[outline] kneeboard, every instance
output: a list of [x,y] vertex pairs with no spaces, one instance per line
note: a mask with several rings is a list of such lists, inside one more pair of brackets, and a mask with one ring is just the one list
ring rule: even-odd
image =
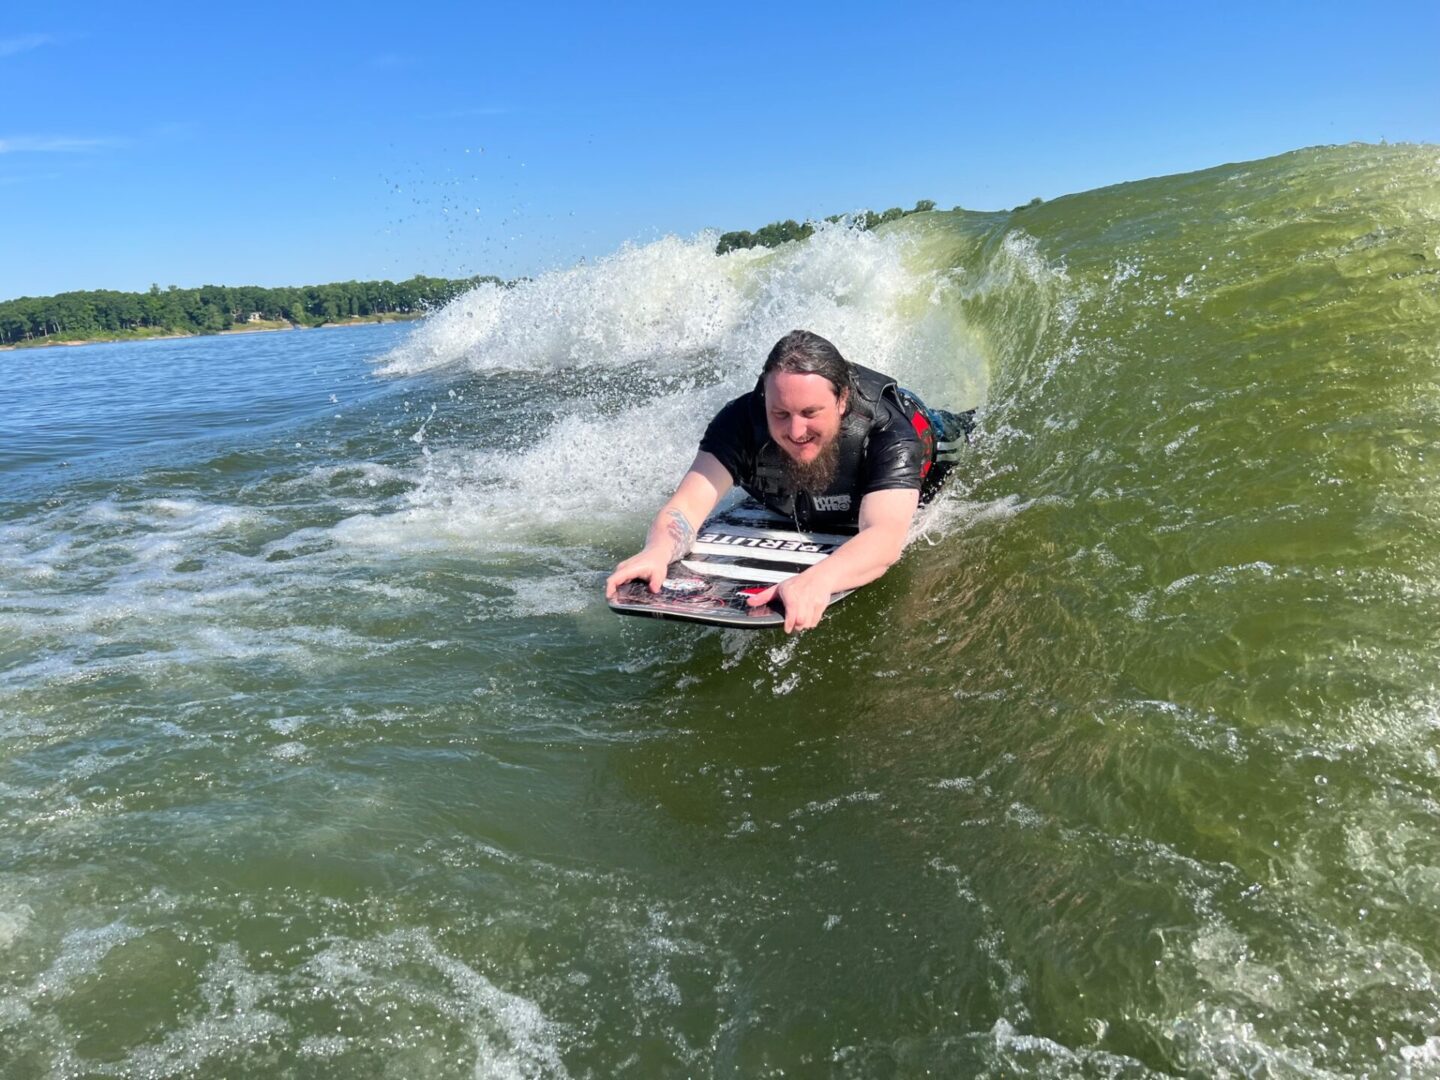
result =
[[[754,629],[783,626],[784,610],[774,602],[751,608],[749,598],[821,561],[851,537],[847,534],[798,532],[791,519],[778,515],[749,499],[708,517],[698,533],[692,550],[685,558],[671,564],[659,593],[651,593],[644,581],[629,581],[620,586],[608,605],[618,614],[682,620],[722,626]],[[846,590],[831,596],[832,605],[854,590]]]

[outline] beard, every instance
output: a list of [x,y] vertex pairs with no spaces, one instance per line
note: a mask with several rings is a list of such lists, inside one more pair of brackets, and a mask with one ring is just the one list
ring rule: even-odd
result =
[[831,487],[837,474],[840,453],[841,433],[837,432],[820,450],[810,462],[799,462],[787,454],[783,454],[785,476],[790,486],[797,491],[813,496],[824,492]]

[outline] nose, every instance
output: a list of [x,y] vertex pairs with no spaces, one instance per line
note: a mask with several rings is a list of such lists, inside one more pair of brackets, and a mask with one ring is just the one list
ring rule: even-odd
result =
[[803,417],[793,416],[790,421],[788,434],[791,439],[795,441],[800,441],[805,437],[807,429],[807,423]]

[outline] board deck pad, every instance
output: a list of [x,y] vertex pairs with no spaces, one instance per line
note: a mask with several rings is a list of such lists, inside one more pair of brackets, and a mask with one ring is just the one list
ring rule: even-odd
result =
[[[784,625],[784,609],[775,603],[749,607],[748,598],[809,568],[835,551],[852,534],[799,532],[791,519],[780,516],[749,499],[711,515],[698,532],[692,550],[686,557],[670,565],[660,593],[651,593],[644,581],[629,581],[620,586],[608,605],[619,614],[679,620],[755,629]],[[854,590],[833,594],[832,604]]]

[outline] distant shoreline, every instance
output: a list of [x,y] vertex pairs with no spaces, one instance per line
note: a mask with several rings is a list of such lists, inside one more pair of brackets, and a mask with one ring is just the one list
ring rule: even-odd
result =
[[75,291],[44,297],[22,297],[0,302],[0,344],[28,348],[60,344],[87,344],[270,329],[402,320],[441,308],[462,295],[483,284],[506,285],[497,278],[480,276],[456,280],[416,275],[404,281],[349,281],[271,288],[249,285],[188,288],[151,286],[145,293],[104,290]]
[[73,347],[97,344],[142,342],[199,337],[217,337],[242,334],[357,326],[416,321],[425,317],[423,313],[409,314],[388,314],[381,316],[361,316],[309,326],[292,322],[280,324],[269,322],[257,324],[240,324],[223,330],[205,334],[174,331],[154,334],[128,334],[80,339],[40,340],[0,345],[0,351],[10,351],[40,349],[55,347]]

